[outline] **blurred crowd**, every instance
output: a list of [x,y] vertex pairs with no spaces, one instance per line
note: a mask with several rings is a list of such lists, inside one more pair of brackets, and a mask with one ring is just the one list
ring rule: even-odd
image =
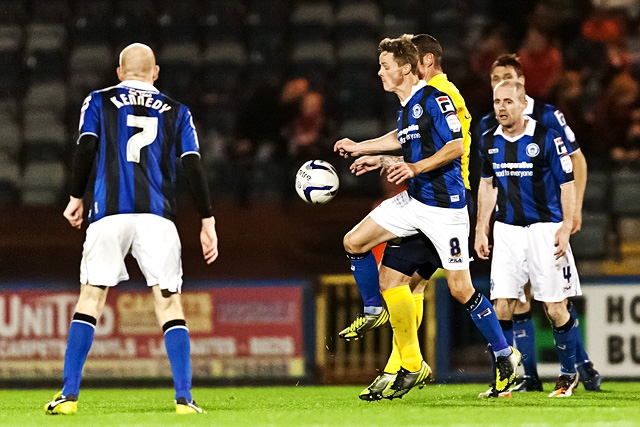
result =
[[[69,148],[75,138],[81,101],[89,91],[114,84],[118,50],[133,41],[148,43],[156,52],[161,70],[157,88],[191,107],[199,133],[202,153],[216,201],[227,198],[246,205],[257,199],[280,200],[295,196],[293,185],[295,171],[305,161],[314,157],[332,162],[341,174],[341,193],[378,197],[383,189],[377,176],[355,178],[348,173],[348,161],[331,152],[335,141],[346,136],[358,141],[386,133],[395,127],[396,96],[384,93],[377,74],[377,44],[383,37],[396,37],[404,33],[429,33],[438,39],[444,48],[443,69],[462,92],[477,127],[481,117],[492,110],[489,67],[500,54],[516,52],[523,65],[528,95],[560,107],[576,136],[592,172],[635,168],[640,160],[640,32],[640,2],[634,0],[377,0],[137,0],[0,0],[0,116],[0,197],[11,193],[4,190],[11,184],[22,191],[22,204],[50,203],[41,188],[53,185],[52,169],[43,169],[44,179],[33,166],[55,165],[57,173],[69,166]],[[41,125],[47,144],[38,146],[31,122]],[[66,187],[53,187],[61,201],[65,199]],[[45,149],[57,129],[53,150]],[[33,41],[38,32],[44,35],[39,45]]]

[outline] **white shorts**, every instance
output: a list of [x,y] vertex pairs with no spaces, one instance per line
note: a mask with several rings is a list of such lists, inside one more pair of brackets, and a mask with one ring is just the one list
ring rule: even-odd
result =
[[382,227],[398,237],[404,237],[416,234],[420,231],[432,241],[439,255],[445,270],[465,270],[469,268],[469,219],[467,207],[457,209],[443,208],[426,205],[411,197],[405,191],[393,197],[384,201],[370,213],[369,217]]
[[570,246],[564,256],[556,260],[554,254],[556,249],[554,243],[556,231],[560,228],[561,223],[536,223],[529,226],[516,226],[495,221],[493,234],[494,240],[491,273],[491,300],[501,298],[526,300],[524,293],[524,287],[527,281],[531,280],[531,291],[535,300],[546,302],[560,302],[567,298],[582,294],[577,270]]
[[160,289],[180,293],[182,282],[181,245],[176,227],[172,221],[154,214],[120,214],[105,217],[89,225],[87,229],[80,270],[80,283],[98,286],[115,286],[120,282],[130,279],[123,259],[130,252],[136,260],[149,286],[159,285]]

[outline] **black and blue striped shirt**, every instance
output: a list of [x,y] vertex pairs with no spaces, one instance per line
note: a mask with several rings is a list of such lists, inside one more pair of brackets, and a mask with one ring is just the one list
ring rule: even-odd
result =
[[96,176],[93,199],[89,216],[91,223],[109,215],[133,213],[150,213],[174,220],[176,211],[176,158],[189,153],[199,153],[198,139],[189,108],[160,93],[153,85],[137,81],[126,81],[115,86],[92,92],[83,103],[80,121],[80,136],[87,133],[98,137],[98,147],[96,155]]
[[482,161],[482,178],[492,178],[498,189],[496,220],[511,225],[525,226],[540,222],[562,222],[561,192],[560,185],[573,181],[572,164],[564,141],[556,131],[543,126],[529,118],[525,132],[516,138],[511,138],[503,134],[500,126],[491,129],[483,134],[480,144],[480,153]]
[[[450,142],[462,138],[462,128],[453,103],[448,95],[421,81],[414,89],[414,93],[407,101],[403,102],[398,114],[398,139],[402,146],[403,158],[406,163],[415,163],[431,156]],[[453,161],[432,171],[419,174],[409,180],[408,194],[423,203],[432,206],[448,208],[464,208],[466,204],[466,191],[461,171],[461,158],[457,158]]]

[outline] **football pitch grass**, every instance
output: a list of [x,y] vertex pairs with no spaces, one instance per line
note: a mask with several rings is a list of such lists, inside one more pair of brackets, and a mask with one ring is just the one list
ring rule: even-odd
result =
[[640,426],[640,382],[603,382],[602,392],[586,392],[581,386],[572,397],[551,399],[546,396],[553,388],[551,383],[545,383],[545,392],[514,394],[513,398],[481,399],[476,395],[488,387],[482,384],[428,385],[421,390],[415,389],[401,399],[368,403],[359,400],[357,396],[363,387],[355,386],[311,386],[224,388],[196,388],[192,391],[197,402],[208,413],[182,416],[175,414],[172,389],[161,388],[143,389],[83,389],[80,397],[78,414],[68,416],[48,416],[44,414],[44,406],[52,397],[56,390],[0,390],[0,426],[233,426],[365,426],[369,427],[448,426],[617,426]]

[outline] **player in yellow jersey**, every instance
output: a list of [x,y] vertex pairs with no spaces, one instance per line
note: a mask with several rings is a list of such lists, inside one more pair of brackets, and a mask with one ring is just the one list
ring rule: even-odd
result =
[[[404,238],[399,242],[389,242],[386,247],[382,261],[379,267],[380,287],[383,291],[398,283],[410,283],[416,307],[416,326],[421,324],[423,312],[424,290],[429,278],[442,265],[434,246],[429,239],[422,235]],[[456,114],[462,126],[464,151],[462,158],[462,173],[465,186],[469,193],[469,156],[471,141],[470,129],[471,123],[471,116],[459,91],[448,79],[442,68],[442,48],[436,39],[429,35],[422,34],[417,36],[408,35],[418,50],[420,58],[418,65],[418,76],[430,85],[450,96],[456,109]],[[382,374],[378,376],[370,386],[361,392],[360,399],[370,401],[385,398],[391,399],[400,397],[416,386],[422,386],[426,379],[416,375],[399,374],[401,366],[401,350],[394,339],[392,353]],[[357,318],[351,325],[339,333],[340,337],[347,339],[358,339],[364,333],[385,323],[388,315],[385,309],[381,307],[377,313],[365,313]],[[390,156],[362,156],[355,161],[351,168],[352,172],[358,175],[401,161]],[[496,355],[499,367],[498,378],[503,381],[505,376],[511,381],[515,367],[519,361],[518,353],[514,351],[511,355],[506,354]],[[458,288],[450,288],[451,294],[471,312],[475,307],[469,295],[478,296],[472,285]],[[476,322],[480,330],[488,340],[494,331]],[[378,139],[397,139],[397,131],[393,130]],[[421,380],[412,381],[411,376]]]

